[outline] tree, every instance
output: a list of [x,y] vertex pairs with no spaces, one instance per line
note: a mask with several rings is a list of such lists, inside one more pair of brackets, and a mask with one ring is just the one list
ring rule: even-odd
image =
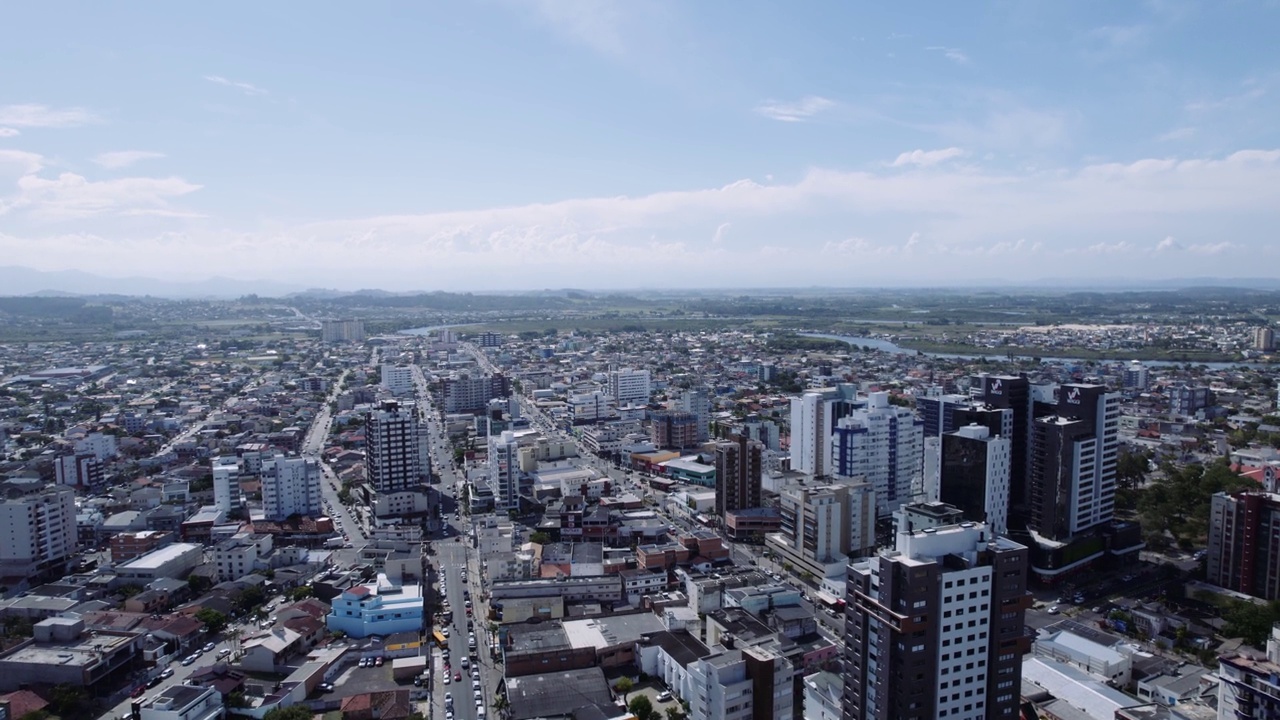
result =
[[196,619],[202,622],[205,626],[210,634],[218,634],[227,626],[227,617],[222,613],[211,608],[203,608],[195,614]]
[[60,684],[51,689],[50,696],[50,707],[53,712],[63,718],[82,716],[90,709],[88,705],[89,700],[83,688],[67,684]]
[[197,596],[201,595],[213,586],[212,580],[206,576],[194,574],[188,577],[187,583],[193,595]]
[[540,531],[536,531],[530,535],[530,542],[541,545],[545,545],[551,541],[550,537],[547,533]]
[[634,683],[630,678],[624,676],[617,681],[614,685],[614,690],[622,695],[622,699],[625,705],[627,699],[627,695],[634,689]]
[[651,702],[647,696],[639,694],[636,698],[632,699],[627,709],[639,720],[659,720],[659,715],[654,709]]
[[665,714],[667,720],[686,720],[687,716],[682,708],[673,706],[666,709]]

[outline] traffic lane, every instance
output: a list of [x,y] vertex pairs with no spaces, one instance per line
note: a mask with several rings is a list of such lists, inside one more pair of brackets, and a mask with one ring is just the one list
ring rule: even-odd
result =
[[[451,657],[450,684],[445,687],[453,689],[455,718],[471,718],[475,716],[475,711],[469,675],[463,674],[461,666],[461,659],[468,656],[465,616],[463,608],[463,585],[461,578],[466,551],[459,545],[455,545],[439,552],[444,564],[444,573],[447,580],[447,595],[451,608],[451,613],[448,621],[450,625],[450,635],[448,642]],[[451,679],[456,674],[462,674],[463,679],[459,682]]]
[[[229,637],[218,640],[212,650],[200,653],[200,658],[190,665],[183,665],[182,660],[186,655],[173,660],[167,667],[175,672],[172,676],[163,680],[155,686],[147,688],[143,694],[136,700],[141,701],[154,696],[166,688],[183,683],[196,671],[212,664],[217,657],[219,652],[224,649],[233,649],[233,639]],[[127,695],[125,699],[105,714],[107,719],[131,716],[132,704],[135,700],[132,696]],[[126,689],[131,693],[138,685],[134,685]],[[145,685],[145,681],[138,684]]]

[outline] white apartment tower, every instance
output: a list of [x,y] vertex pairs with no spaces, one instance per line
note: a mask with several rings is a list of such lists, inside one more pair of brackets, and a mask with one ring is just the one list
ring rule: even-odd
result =
[[412,396],[415,390],[415,384],[412,366],[391,364],[383,364],[381,372],[381,386],[397,397]]
[[238,509],[242,506],[242,497],[239,479],[241,472],[240,460],[234,456],[218,456],[211,459],[211,465],[215,506],[225,514],[229,514]]
[[833,388],[818,392],[809,392],[791,399],[791,465],[793,470],[817,477],[832,475],[831,452],[832,431],[835,426],[837,417],[847,413],[848,402],[837,396]]
[[321,330],[322,342],[332,342],[361,341],[365,340],[365,332],[362,320],[323,320]]
[[863,407],[852,410],[850,414],[837,421],[832,441],[831,472],[840,477],[862,477],[875,488],[879,517],[888,517],[904,503],[911,502],[921,487],[923,468],[923,424],[910,409],[891,405],[887,392],[876,392],[868,396]]
[[496,507],[501,510],[518,508],[519,502],[519,445],[513,432],[505,431],[499,436],[490,436],[488,451],[488,484],[494,496]]
[[263,463],[261,474],[264,513],[267,520],[278,521],[297,515],[313,518],[323,516],[321,493],[321,470],[318,459],[312,458],[278,456]]
[[706,388],[691,388],[683,391],[680,396],[678,410],[691,413],[698,417],[698,433],[697,438],[698,442],[706,442],[709,438],[709,432],[711,412],[710,394]]
[[71,487],[55,486],[30,495],[10,499],[0,503],[0,568],[5,576],[33,575],[57,568],[75,552],[77,540],[75,493]]
[[366,440],[366,478],[378,493],[385,494],[417,489],[425,483],[429,470],[429,446],[426,435],[420,427],[415,406],[388,400],[383,402],[379,408],[367,414],[365,422]]
[[650,374],[648,370],[620,369],[622,370],[611,371],[608,376],[608,393],[614,398],[618,405],[638,404],[643,405],[648,403],[650,395]]

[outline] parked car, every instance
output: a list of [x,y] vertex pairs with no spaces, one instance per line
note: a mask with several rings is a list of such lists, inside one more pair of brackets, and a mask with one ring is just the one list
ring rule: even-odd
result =
[[174,675],[174,671],[171,667],[163,669],[159,676],[162,679],[166,679]]

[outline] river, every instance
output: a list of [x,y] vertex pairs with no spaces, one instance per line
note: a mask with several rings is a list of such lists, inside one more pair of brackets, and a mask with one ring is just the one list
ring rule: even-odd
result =
[[[1000,361],[1005,356],[996,354],[991,355],[943,353],[920,351],[901,347],[885,339],[815,333],[797,333],[803,336],[838,340],[847,342],[860,347],[870,347],[877,350],[897,354],[920,355],[942,359],[965,360],[976,360],[984,358]],[[1133,358],[1109,358],[1087,359],[1083,358],[1039,356],[1042,362],[1051,363],[1087,363],[1091,362],[1107,364],[1111,363],[1126,362]],[[1225,369],[1239,367],[1258,369],[1271,367],[1264,363],[1230,362],[1200,362],[1190,361],[1191,366],[1203,365],[1211,369]],[[1143,360],[1144,364],[1151,367],[1182,366],[1189,363],[1182,361],[1152,360]],[[1024,355],[1015,357],[1030,358]]]
[[458,327],[464,327],[476,325],[480,323],[455,323],[453,324],[445,324],[414,328],[397,331],[397,334],[426,336],[437,330]]

